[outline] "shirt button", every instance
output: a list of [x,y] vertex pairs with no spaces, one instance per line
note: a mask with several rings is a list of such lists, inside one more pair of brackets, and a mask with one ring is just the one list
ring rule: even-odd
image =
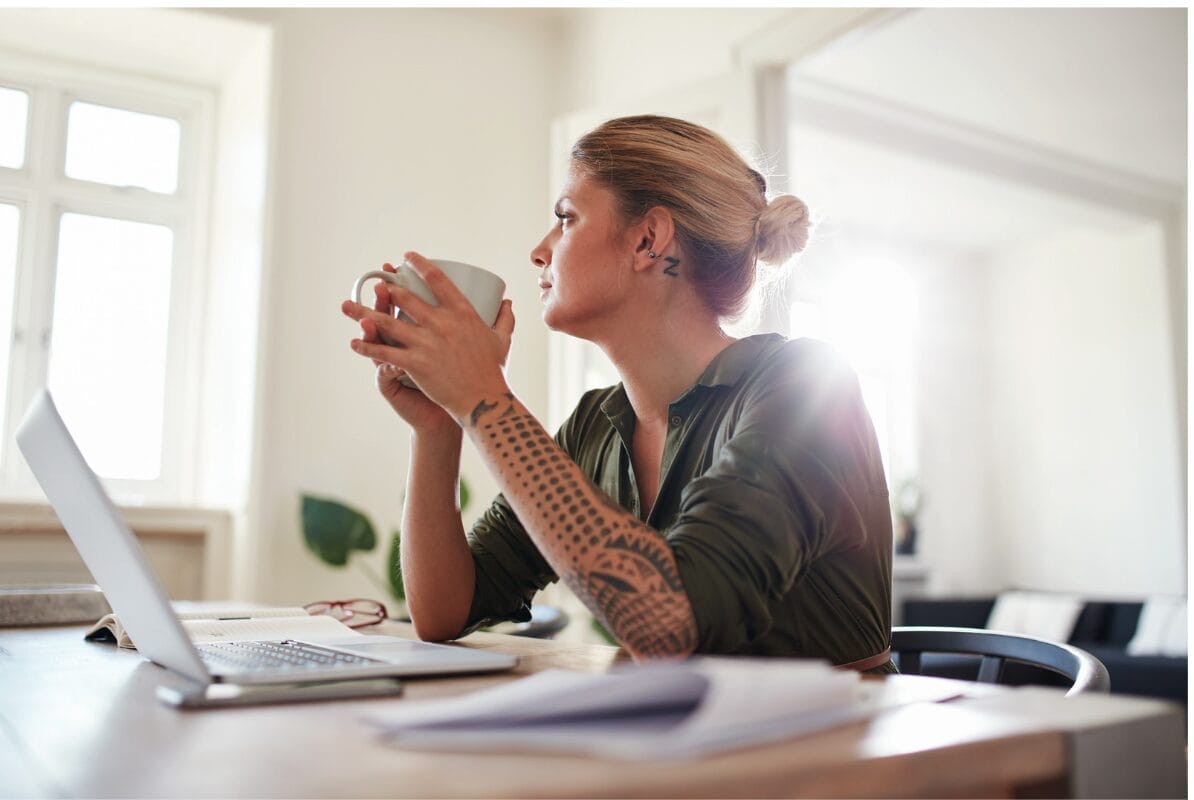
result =
[[678,415],[673,415],[670,419],[670,424],[674,427],[679,427],[682,422],[682,418]]

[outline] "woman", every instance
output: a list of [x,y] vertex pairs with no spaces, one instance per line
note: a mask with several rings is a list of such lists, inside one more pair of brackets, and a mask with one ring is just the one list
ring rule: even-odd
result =
[[[887,491],[874,432],[854,375],[821,344],[769,335],[734,340],[722,331],[721,320],[740,312],[755,279],[757,262],[784,265],[808,240],[807,209],[794,197],[765,198],[766,184],[716,133],[670,117],[642,116],[610,120],[576,142],[553,228],[532,252],[547,326],[600,345],[623,379],[619,385],[586,393],[554,439],[509,389],[502,370],[515,324],[508,300],[491,330],[435,266],[414,252],[404,256],[442,302],[434,309],[401,288],[379,283],[374,310],[347,301],[342,308],[363,330],[351,347],[377,364],[379,390],[413,431],[401,560],[410,613],[419,637],[443,641],[501,619],[527,619],[533,593],[561,577],[634,658],[711,653],[809,656],[864,670],[889,671],[891,528]],[[501,494],[466,537],[455,501],[462,437],[467,436],[499,483]],[[401,307],[417,324],[392,319],[391,307]],[[398,383],[408,371],[423,392]]]

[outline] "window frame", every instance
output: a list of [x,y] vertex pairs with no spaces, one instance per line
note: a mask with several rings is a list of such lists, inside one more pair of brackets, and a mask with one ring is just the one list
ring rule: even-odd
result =
[[[104,479],[105,484],[120,503],[192,505],[197,490],[198,442],[206,265],[216,100],[213,90],[174,81],[161,80],[116,70],[6,53],[0,69],[0,84],[29,93],[25,162],[20,169],[0,168],[0,202],[16,204],[20,215],[11,352],[2,425],[5,446],[0,451],[0,499],[11,500],[41,496],[35,480],[13,444],[15,431],[34,395],[48,378],[50,332],[61,215],[75,213],[169,226],[174,236],[167,345],[161,472],[156,480]],[[67,122],[71,103],[77,101],[170,117],[180,122],[178,183],[174,194],[163,194],[136,187],[119,187],[68,178],[65,173]]]

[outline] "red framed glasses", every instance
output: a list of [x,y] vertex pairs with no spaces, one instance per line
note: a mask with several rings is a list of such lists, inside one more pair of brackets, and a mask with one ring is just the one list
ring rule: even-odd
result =
[[327,615],[335,618],[350,628],[358,628],[378,624],[387,618],[388,612],[382,603],[368,599],[358,598],[349,600],[333,601],[319,601],[305,605],[304,609],[311,615]]

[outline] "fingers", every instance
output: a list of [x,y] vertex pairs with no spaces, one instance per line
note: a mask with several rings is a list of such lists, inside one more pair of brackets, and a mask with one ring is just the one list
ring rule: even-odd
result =
[[377,371],[376,375],[379,386],[387,395],[396,393],[405,387],[401,382],[401,378],[406,374],[404,370],[388,362],[382,362],[377,364]]
[[[361,337],[363,341],[376,344],[378,343],[387,344],[382,338],[375,325],[372,320],[360,319]],[[380,361],[376,359],[372,359],[374,366],[379,367],[388,362]]]
[[510,342],[515,326],[516,321],[512,309],[512,300],[508,299],[504,299],[500,307],[496,321],[493,327],[495,332],[507,344]]
[[438,301],[440,305],[457,311],[463,308],[471,308],[471,303],[442,271],[430,261],[416,252],[411,251],[404,254],[404,259],[426,284]]
[[[375,299],[372,311],[389,318],[394,318],[396,309],[401,311],[406,316],[421,324],[426,324],[431,318],[435,306],[430,305],[408,289],[379,280],[374,286]],[[368,307],[350,300],[344,300],[341,305],[342,312],[355,320],[359,320],[367,315]]]
[[[375,310],[381,311],[392,314],[393,306],[389,293],[386,291],[386,287],[392,285],[384,281],[378,281],[374,286],[375,302],[374,306]],[[390,273],[397,273],[397,268],[392,264],[387,262],[382,265],[382,271]]]
[[370,308],[362,304],[356,303],[350,300],[346,300],[341,303],[342,313],[354,320],[359,322],[368,319],[373,321],[380,327],[383,320],[393,319],[388,313]]
[[373,342],[362,339],[353,339],[350,344],[353,351],[372,360],[379,366],[383,364],[390,364],[399,369],[405,369],[404,361],[406,349],[378,342]]
[[365,305],[356,303],[351,300],[344,300],[341,304],[341,312],[357,322],[368,319],[373,321],[383,332],[390,332],[391,324],[399,321],[393,316],[391,311],[372,309]]
[[386,290],[387,284],[383,281],[374,285],[374,310],[392,315],[392,302],[389,294]]
[[435,307],[429,304],[407,289],[389,283],[378,283],[377,288],[378,292],[386,291],[386,300],[394,308],[400,309],[402,313],[410,317],[418,324],[428,324],[432,319],[431,315]]
[[370,343],[378,342],[399,348],[418,344],[423,342],[424,329],[417,325],[393,317],[389,314],[373,310],[363,305],[344,300],[342,304],[342,312],[357,321],[361,327],[363,340]]

